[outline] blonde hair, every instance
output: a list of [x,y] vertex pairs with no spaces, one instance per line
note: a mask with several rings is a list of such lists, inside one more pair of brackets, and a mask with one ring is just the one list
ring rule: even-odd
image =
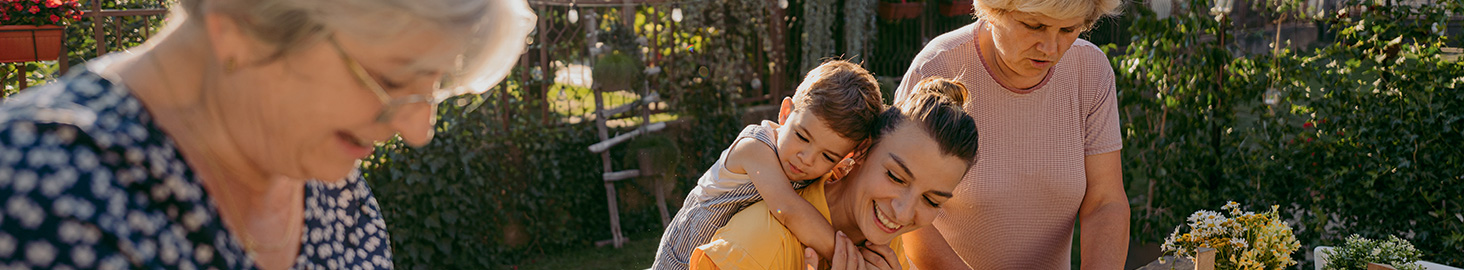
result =
[[1116,16],[1120,14],[1124,0],[975,0],[974,5],[976,17],[1000,16],[1012,11],[1019,12],[1035,13],[1060,19],[1085,17],[1084,27],[1089,28],[1100,18],[1104,16]]
[[169,31],[183,24],[199,24],[202,20],[188,20],[190,16],[207,13],[222,14],[235,20],[243,32],[272,47],[273,51],[258,60],[272,61],[321,41],[334,32],[345,32],[371,39],[388,39],[422,27],[433,27],[455,37],[461,37],[466,49],[459,56],[458,66],[444,80],[439,97],[468,93],[481,93],[494,85],[505,76],[523,50],[528,33],[533,29],[536,18],[523,0],[180,0]]

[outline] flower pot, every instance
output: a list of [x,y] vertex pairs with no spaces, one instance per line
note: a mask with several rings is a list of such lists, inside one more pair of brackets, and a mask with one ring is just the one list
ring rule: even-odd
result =
[[898,3],[886,2],[880,2],[878,6],[878,15],[885,20],[895,21],[919,17],[925,6],[923,2],[902,2]]
[[0,49],[0,63],[43,61],[56,60],[62,52],[63,36],[63,27],[56,25],[35,26],[23,25],[0,25]]
[[942,3],[940,6],[940,12],[943,16],[952,17],[972,14],[974,10],[973,0],[953,0],[946,3]]

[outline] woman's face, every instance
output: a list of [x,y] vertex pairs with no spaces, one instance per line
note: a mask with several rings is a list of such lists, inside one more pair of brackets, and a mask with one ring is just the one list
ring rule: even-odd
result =
[[941,153],[939,146],[935,140],[914,121],[906,121],[872,148],[864,160],[844,179],[829,184],[831,215],[835,228],[846,233],[855,243],[865,239],[874,244],[883,245],[889,244],[894,237],[931,224],[940,212],[941,205],[951,198],[954,189],[968,168],[967,163],[958,157]]
[[1086,19],[1081,17],[1065,19],[1052,18],[1041,14],[1014,11],[991,17],[990,25],[992,37],[1002,69],[1006,72],[1021,78],[1039,78],[1044,76],[1049,68],[1056,64],[1084,30]]
[[[317,179],[329,181],[343,178],[357,165],[356,161],[371,154],[375,143],[387,140],[398,134],[409,144],[422,145],[431,139],[435,109],[431,101],[397,107],[388,120],[377,122],[377,115],[384,109],[383,102],[367,84],[377,84],[391,99],[421,94],[430,97],[438,80],[451,65],[457,43],[442,32],[425,27],[418,31],[408,31],[389,39],[363,39],[344,33],[335,33],[333,38],[339,45],[339,51],[328,41],[317,42],[277,60],[256,65],[243,64],[238,70],[224,74],[221,84],[229,100],[247,101],[224,104],[226,127],[249,160],[268,173],[299,179]],[[350,58],[366,71],[367,76],[356,76],[349,67]]]

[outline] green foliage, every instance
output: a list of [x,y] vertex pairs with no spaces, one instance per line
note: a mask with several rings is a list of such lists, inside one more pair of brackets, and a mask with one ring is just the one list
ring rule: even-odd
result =
[[57,0],[37,1],[15,0],[0,0],[0,25],[31,25],[35,26],[50,25],[63,25],[67,22],[79,19],[81,13],[79,0]]
[[[1130,29],[1135,37],[1125,53],[1112,59],[1117,73],[1125,139],[1125,172],[1133,205],[1133,237],[1142,242],[1158,241],[1164,230],[1182,222],[1183,214],[1229,200],[1252,204],[1280,204],[1284,217],[1296,226],[1298,239],[1306,246],[1333,244],[1349,233],[1375,237],[1398,234],[1416,243],[1429,259],[1453,265],[1464,264],[1464,166],[1464,94],[1464,63],[1439,58],[1447,37],[1441,34],[1445,10],[1464,13],[1464,4],[1453,2],[1417,7],[1375,5],[1370,3],[1350,3],[1352,10],[1366,7],[1360,15],[1348,10],[1320,21],[1331,26],[1337,42],[1319,48],[1300,51],[1278,50],[1276,54],[1240,55],[1234,45],[1221,43],[1242,30],[1228,29],[1228,21],[1217,21],[1200,8],[1163,20],[1140,15]],[[1191,1],[1190,7],[1210,7],[1209,1]]]
[[372,186],[386,218],[398,267],[406,269],[472,269],[499,268],[524,256],[534,248],[556,248],[573,245],[586,245],[608,233],[607,213],[597,154],[590,153],[585,147],[596,141],[592,125],[578,124],[559,127],[547,125],[534,113],[523,113],[530,104],[498,92],[485,96],[463,96],[446,101],[440,106],[436,137],[425,147],[411,148],[398,140],[382,145],[362,165],[364,175]]
[[1367,263],[1381,263],[1390,265],[1399,270],[1423,270],[1422,266],[1416,263],[1421,258],[1421,252],[1414,248],[1412,244],[1396,236],[1390,235],[1386,241],[1363,238],[1358,235],[1353,235],[1348,237],[1343,245],[1325,252],[1329,263],[1322,269],[1329,270],[1361,270],[1366,269]]
[[641,70],[643,66],[637,60],[618,50],[600,55],[599,60],[595,62],[593,70],[593,79],[608,90],[632,90],[637,87],[633,83],[641,81]]
[[[578,112],[563,115],[557,110],[545,110],[531,87],[549,82],[553,75],[523,76],[532,70],[515,70],[503,85],[483,95],[459,97],[445,101],[439,109],[437,136],[427,146],[412,148],[399,141],[388,142],[362,163],[362,170],[382,206],[391,234],[396,266],[405,269],[500,269],[528,263],[534,258],[571,250],[582,250],[611,237],[601,156],[586,149],[599,140],[593,121],[571,120]],[[739,111],[734,103],[756,73],[748,60],[764,25],[743,18],[764,12],[739,1],[682,6],[687,17],[672,31],[640,31],[634,34],[666,43],[651,55],[665,67],[661,73],[644,76],[679,119],[664,131],[643,136],[609,150],[615,170],[636,169],[635,154],[641,149],[649,150],[665,171],[661,179],[637,179],[616,182],[622,231],[631,236],[661,231],[660,213],[648,199],[652,191],[647,181],[673,180],[667,202],[673,212],[679,205],[678,193],[684,194],[740,130]],[[530,50],[550,50],[557,57],[589,57],[584,54],[558,55],[566,50],[538,39]],[[579,96],[590,92],[586,89],[553,84],[550,91]],[[636,16],[669,16],[668,10],[641,7]],[[640,21],[635,29],[672,27]],[[605,17],[602,24],[619,24],[619,17]],[[549,15],[551,26],[568,23]],[[598,14],[622,14],[607,8]],[[611,129],[610,135],[625,131]]]

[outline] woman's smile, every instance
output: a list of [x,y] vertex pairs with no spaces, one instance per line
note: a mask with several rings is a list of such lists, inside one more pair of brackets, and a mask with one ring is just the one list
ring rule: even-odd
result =
[[345,155],[353,159],[361,159],[366,157],[372,153],[373,149],[373,143],[369,141],[361,139],[344,131],[337,131],[335,137],[341,146]]
[[873,210],[876,223],[880,225],[881,230],[887,233],[893,234],[903,228],[903,226],[894,221],[894,218],[888,216],[888,214],[880,208],[878,202],[873,202]]

